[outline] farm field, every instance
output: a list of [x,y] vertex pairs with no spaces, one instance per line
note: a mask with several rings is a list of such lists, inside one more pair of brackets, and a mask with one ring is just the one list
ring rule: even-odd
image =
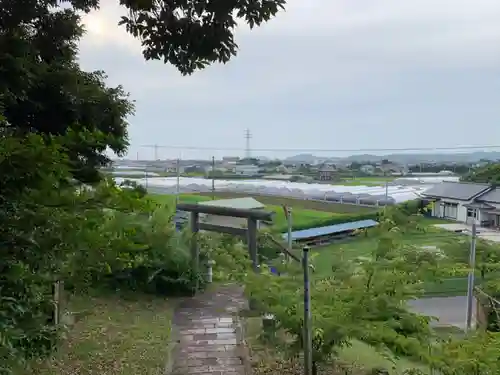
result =
[[[294,230],[298,230],[308,228],[325,225],[331,225],[330,220],[339,223],[344,221],[352,221],[357,219],[356,216],[366,214],[375,213],[377,209],[351,205],[335,204],[326,204],[319,202],[305,200],[263,196],[253,196],[253,198],[266,205],[266,208],[275,212],[273,227],[276,231],[286,232],[287,222],[282,205],[286,204],[292,208],[292,223]],[[212,193],[206,194],[181,194],[179,198],[180,202],[188,203],[189,202],[195,203],[212,199]],[[152,194],[151,196],[157,201],[164,204],[174,204],[175,200],[175,195],[170,195]],[[215,193],[216,199],[227,199],[248,196],[239,194],[227,193]]]
[[78,317],[69,330],[68,336],[60,350],[47,361],[33,364],[29,372],[19,371],[15,375],[71,375],[75,374],[104,375],[160,374],[164,372],[165,362],[169,355],[168,341],[171,329],[172,302],[166,299],[148,296],[131,299],[114,296],[100,296],[98,297],[80,297],[72,299],[70,303],[70,310],[78,312]]
[[[293,225],[297,228],[302,228],[315,225],[316,224],[334,217],[342,217],[344,214],[337,214],[333,212],[325,211],[321,211],[303,208],[292,205]],[[272,200],[267,197],[269,199],[262,199],[262,197],[253,197],[256,199],[265,204],[267,209],[275,212],[273,227],[279,230],[285,230],[287,223],[285,215],[282,206],[275,203],[271,204]],[[195,194],[180,194],[180,202],[187,203],[193,203],[212,200],[211,196]],[[154,199],[160,203],[169,204],[174,204],[175,200],[175,196],[171,195],[153,195]],[[228,197],[223,197],[217,196],[218,199],[225,199]]]
[[[225,199],[251,196],[264,204],[274,205],[278,206],[287,205],[297,209],[303,209],[340,214],[367,213],[376,211],[376,207],[370,207],[347,204],[333,203],[326,203],[319,201],[308,200],[289,198],[285,197],[253,195],[230,192],[216,192],[215,195],[217,199]],[[211,197],[213,193],[199,193],[198,195]]]

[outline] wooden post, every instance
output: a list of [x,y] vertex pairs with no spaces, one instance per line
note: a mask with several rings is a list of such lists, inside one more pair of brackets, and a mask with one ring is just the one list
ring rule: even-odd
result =
[[257,249],[257,220],[253,218],[248,218],[247,238],[249,255],[251,259],[254,272],[259,272],[259,265]]
[[191,228],[192,234],[191,249],[191,253],[192,269],[197,278],[196,285],[196,291],[198,291],[199,287],[198,272],[199,274],[199,248],[198,244],[199,222],[199,213],[192,211],[191,214]]

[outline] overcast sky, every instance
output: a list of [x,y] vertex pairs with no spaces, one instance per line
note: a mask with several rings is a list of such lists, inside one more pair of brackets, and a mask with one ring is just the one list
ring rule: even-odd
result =
[[[139,43],[116,24],[122,11],[117,0],[102,0],[102,9],[85,17],[88,32],[81,44],[81,62],[85,69],[100,69],[107,72],[110,85],[122,84],[136,102],[136,114],[130,118],[130,157],[153,158],[153,150],[140,146],[155,144],[167,146],[216,147],[218,151],[183,149],[159,149],[160,158],[188,158],[244,154],[246,128],[252,132],[251,145],[255,156],[285,156],[301,152],[268,152],[257,149],[365,149],[419,147],[450,147],[468,145],[500,145],[500,0],[289,0],[287,10],[262,27],[251,31],[243,25],[236,33],[240,49],[239,55],[226,65],[214,65],[189,77],[182,77],[173,67],[157,62],[144,62]],[[317,152],[318,155],[339,155],[333,152]]]

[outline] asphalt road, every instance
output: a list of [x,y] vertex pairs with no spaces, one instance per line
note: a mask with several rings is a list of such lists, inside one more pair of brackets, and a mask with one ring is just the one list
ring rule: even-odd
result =
[[[424,298],[411,301],[410,306],[417,312],[423,315],[432,316],[438,318],[438,321],[432,323],[437,326],[445,326],[450,325],[465,329],[466,316],[467,296],[455,296],[453,297],[440,297]],[[475,321],[476,307],[476,302],[474,299],[473,304],[473,321]]]

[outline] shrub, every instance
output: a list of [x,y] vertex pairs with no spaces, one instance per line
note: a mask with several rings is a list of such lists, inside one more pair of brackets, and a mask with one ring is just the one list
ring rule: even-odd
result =
[[155,206],[134,189],[120,189],[110,180],[88,189],[76,189],[69,181],[70,174],[57,137],[50,142],[34,134],[24,138],[8,137],[0,138],[0,172],[4,177],[0,182],[0,276],[0,374],[9,373],[13,366],[23,365],[31,358],[45,356],[53,350],[58,340],[58,330],[53,323],[53,284],[62,280],[68,289],[82,293],[91,288],[119,288],[159,294],[191,294],[197,284],[203,286],[202,274],[191,271],[188,233],[176,233],[172,219],[172,211],[167,207]]

